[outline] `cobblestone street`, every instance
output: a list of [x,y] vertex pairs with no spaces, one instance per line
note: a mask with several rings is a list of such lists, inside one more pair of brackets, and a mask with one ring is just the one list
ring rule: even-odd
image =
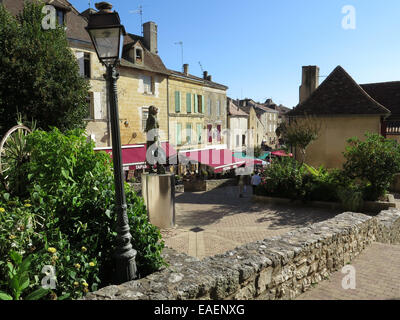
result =
[[332,210],[291,206],[270,205],[262,203],[252,203],[251,198],[251,188],[247,188],[247,192],[244,198],[239,198],[238,187],[228,187],[206,192],[176,194],[176,228],[162,231],[163,238],[167,246],[176,250],[201,259],[205,257],[225,252],[241,245],[285,233],[298,227],[302,227],[331,218],[342,212]]

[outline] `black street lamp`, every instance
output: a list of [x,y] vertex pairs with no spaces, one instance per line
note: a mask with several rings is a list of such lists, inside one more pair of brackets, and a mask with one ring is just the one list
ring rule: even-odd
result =
[[97,53],[99,60],[105,65],[107,70],[106,74],[110,103],[110,115],[112,138],[112,146],[116,200],[117,228],[117,246],[115,256],[115,283],[118,284],[136,279],[136,262],[135,264],[136,253],[131,244],[132,237],[130,233],[128,221],[126,199],[124,189],[122,158],[117,93],[117,87],[116,83],[119,76],[116,70],[116,66],[119,61],[120,47],[121,37],[126,34],[117,12],[111,12],[112,4],[105,2],[100,2],[95,5],[99,11],[89,15],[87,30],[90,36]]

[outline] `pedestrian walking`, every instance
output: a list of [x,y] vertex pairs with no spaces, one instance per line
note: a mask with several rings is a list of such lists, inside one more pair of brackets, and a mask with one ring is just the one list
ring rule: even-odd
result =
[[253,190],[253,193],[254,195],[257,187],[261,182],[261,178],[258,172],[256,171],[251,180],[251,182]]

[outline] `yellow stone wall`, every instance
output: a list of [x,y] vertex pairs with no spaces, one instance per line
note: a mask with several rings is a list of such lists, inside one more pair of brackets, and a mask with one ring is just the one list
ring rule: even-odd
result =
[[[343,154],[347,145],[347,140],[353,137],[357,137],[361,139],[365,139],[365,133],[367,132],[380,134],[381,130],[380,116],[350,116],[348,117],[318,117],[313,121],[318,121],[321,127],[319,138],[308,147],[306,151],[306,163],[315,167],[318,167],[322,165],[328,168],[341,168],[345,160]],[[300,160],[300,153],[296,151],[296,158]]]
[[[168,138],[167,88],[167,80],[165,76],[150,72],[126,67],[119,67],[120,76],[117,82],[119,111],[121,139],[122,145],[131,144],[141,144],[146,142],[146,136],[142,127],[142,108],[154,105],[159,109],[159,113],[157,117],[160,125],[161,140],[165,142]],[[101,118],[93,118],[87,119],[87,126],[86,130],[88,135],[94,135],[97,147],[111,146],[110,126],[107,120],[109,117],[107,107],[107,92],[106,83],[104,76],[106,69],[99,61],[95,52],[84,48],[76,47],[71,48],[74,53],[77,51],[86,52],[91,54],[91,76],[90,83],[91,87],[90,91],[100,93],[101,101]],[[154,80],[154,87],[153,94],[144,93],[144,88],[142,75],[152,76]]]
[[[171,77],[169,80],[169,109],[170,143],[177,147],[177,149],[197,149],[206,147],[208,145],[212,145],[208,141],[207,131],[208,117],[208,97],[211,96],[219,98],[221,102],[221,117],[226,113],[226,91],[205,86],[203,83],[198,83],[175,77]],[[200,112],[194,113],[194,96],[195,94],[204,96],[204,104],[201,114]],[[224,144],[225,140],[222,133],[225,128],[226,130],[226,120],[221,122],[221,143],[213,139],[213,144]],[[175,107],[175,92],[180,91],[180,112],[176,112]],[[192,127],[192,131],[191,135],[192,139],[192,143],[187,143],[187,134],[186,128],[189,123]],[[177,124],[181,124],[181,140],[182,144],[178,146],[177,139]],[[191,113],[187,113],[187,94],[191,93]],[[202,129],[200,144],[197,138],[198,137],[197,128],[198,123]],[[214,101],[211,108],[216,109],[216,104]]]
[[106,82],[103,75],[105,74],[106,70],[104,66],[100,62],[95,51],[89,49],[85,46],[79,47],[75,46],[71,48],[75,56],[77,51],[91,54],[90,55],[90,59],[91,77],[89,80],[91,93],[96,92],[100,93],[101,101],[101,113],[104,117],[95,119],[90,117],[87,120],[87,124],[86,131],[89,136],[94,135],[94,139],[97,147],[103,147],[111,145],[111,137],[109,133],[110,128],[109,127],[107,119],[108,118],[107,101],[107,95]]
[[[124,67],[120,69],[120,77],[118,81],[119,112],[122,144],[140,144],[146,142],[146,135],[144,131],[144,123],[142,123],[142,108],[147,108],[152,105],[159,109],[157,117],[160,127],[160,137],[161,141],[168,141],[168,124],[167,101],[167,80],[166,76],[131,68]],[[144,93],[142,75],[153,76],[155,87],[152,94]]]

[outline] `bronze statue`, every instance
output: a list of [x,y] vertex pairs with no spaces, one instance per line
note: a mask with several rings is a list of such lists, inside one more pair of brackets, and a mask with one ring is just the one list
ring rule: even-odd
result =
[[157,160],[159,156],[164,156],[159,154],[160,150],[162,152],[161,144],[159,140],[159,124],[157,118],[158,109],[154,106],[149,106],[149,112],[148,117],[146,123],[146,127],[145,129],[147,142],[146,143],[147,150],[146,157],[146,162],[150,169],[150,173],[154,173],[153,167],[155,164],[157,169],[157,173],[161,173],[162,169]]

